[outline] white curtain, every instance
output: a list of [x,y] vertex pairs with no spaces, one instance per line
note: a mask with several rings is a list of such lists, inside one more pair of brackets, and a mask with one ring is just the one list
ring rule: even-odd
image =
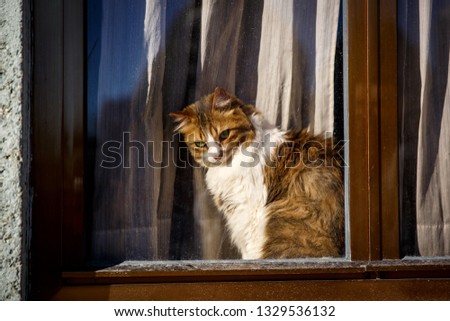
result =
[[[400,178],[402,215],[408,223],[416,221],[418,255],[426,256],[439,256],[450,255],[450,72],[449,68],[450,22],[450,2],[443,0],[417,0],[409,1],[401,0],[399,4],[399,47],[400,119],[401,123],[400,136]],[[407,217],[415,212],[415,218]],[[410,235],[407,239],[414,239]]]
[[[131,121],[119,129],[123,130],[128,126],[133,140],[172,141],[172,126],[167,114],[210,92],[217,86],[222,86],[245,101],[256,105],[270,121],[285,129],[308,127],[316,133],[334,130],[334,71],[340,0],[285,0],[281,3],[277,0],[251,1],[205,0],[201,1],[187,0],[180,1],[146,0],[144,17],[134,17],[142,21],[142,44],[145,51],[146,69],[133,93],[133,98],[122,106],[127,117],[117,116]],[[203,183],[202,169],[180,169],[170,161],[167,168],[117,169],[120,174],[99,170],[96,190],[100,189],[110,177],[120,176],[125,182],[108,188],[108,193],[98,191],[94,203],[99,204],[94,211],[94,252],[101,256],[106,252],[112,252],[111,257],[118,258],[124,253],[113,254],[115,247],[104,242],[126,243],[122,248],[131,248],[138,237],[132,230],[147,230],[144,244],[149,250],[138,254],[148,259],[171,259],[171,249],[177,239],[183,238],[187,251],[195,251],[196,255],[181,255],[187,258],[214,259],[235,257],[236,253],[230,246],[220,213],[216,212]],[[117,4],[124,0],[103,1],[102,54],[104,61],[100,63],[99,76],[106,83],[100,83],[99,88],[115,80],[108,76],[108,70],[126,68],[120,65],[120,53],[111,52],[111,43],[118,41],[113,37],[120,22],[111,15],[111,8],[118,10],[130,10]],[[183,234],[184,229],[176,229],[174,222],[184,215],[192,216],[193,224],[191,230],[194,240]],[[160,161],[181,158],[176,150],[156,150],[150,156]],[[106,141],[110,132],[105,130],[107,117],[99,116],[97,132],[99,142]],[[121,232],[106,238],[112,227],[111,218]],[[120,211],[113,207],[119,199]],[[134,193],[134,196],[124,196],[119,193]],[[115,62],[108,55],[119,56]]]
[[264,5],[262,19],[260,51],[257,57],[258,65],[258,82],[256,101],[256,106],[262,110],[268,120],[279,125],[282,129],[308,127],[317,134],[333,130],[334,118],[333,110],[334,98],[334,72],[336,43],[339,13],[339,1],[318,0],[308,1],[285,0],[281,6],[278,0],[265,0]]
[[[258,4],[241,1],[203,1],[202,7],[201,26],[200,60],[198,66],[197,98],[211,92],[217,84],[235,93],[244,92],[244,99],[253,103],[264,113],[269,121],[285,129],[307,126],[317,132],[333,131],[334,117],[334,66],[340,1],[323,0],[285,0],[281,6],[279,0],[266,0]],[[202,174],[198,171],[195,177],[197,194],[195,211],[203,237],[203,256],[208,259],[216,259],[224,240],[220,237],[214,237],[224,229],[220,214],[216,212],[208,194],[204,190]],[[240,70],[239,65],[258,65],[253,71],[246,75]],[[255,19],[259,21],[259,30],[247,28],[245,24],[247,19],[255,25]],[[257,37],[259,42],[245,40]],[[256,92],[250,90],[256,83]]]

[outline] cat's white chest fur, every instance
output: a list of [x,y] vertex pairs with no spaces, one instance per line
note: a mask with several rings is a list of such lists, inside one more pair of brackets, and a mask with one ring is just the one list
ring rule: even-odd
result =
[[225,216],[228,228],[230,231],[232,240],[237,246],[241,252],[243,259],[256,259],[261,257],[262,250],[265,240],[265,235],[266,217],[265,206],[267,198],[267,190],[264,184],[263,166],[262,162],[238,152],[234,155],[231,166],[215,167],[209,169],[206,175],[206,181],[208,188],[216,200],[220,209]]
[[205,178],[208,188],[213,195],[217,205],[224,215],[230,232],[232,241],[236,244],[240,251],[243,259],[258,259],[262,257],[262,252],[266,237],[266,230],[267,220],[266,205],[268,192],[264,182],[264,169],[266,161],[272,152],[272,148],[276,146],[284,140],[284,133],[264,120],[261,114],[256,113],[249,117],[255,129],[256,137],[252,143],[244,149],[240,148],[233,156],[231,165],[214,167],[209,168]]

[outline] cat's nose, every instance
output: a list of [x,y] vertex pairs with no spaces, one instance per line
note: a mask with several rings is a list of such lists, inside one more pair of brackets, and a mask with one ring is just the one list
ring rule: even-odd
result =
[[223,155],[223,151],[220,145],[214,142],[210,142],[209,144],[208,142],[208,151],[207,155],[209,160],[213,159],[216,160],[216,161],[221,159]]

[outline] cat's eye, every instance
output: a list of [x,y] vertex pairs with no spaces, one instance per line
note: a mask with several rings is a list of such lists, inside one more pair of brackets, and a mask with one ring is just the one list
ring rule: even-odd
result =
[[195,145],[200,148],[204,148],[206,146],[206,142],[201,141],[197,141],[196,143],[195,141]]
[[222,131],[219,136],[220,140],[223,140],[229,137],[230,130],[229,132],[228,128],[227,130]]

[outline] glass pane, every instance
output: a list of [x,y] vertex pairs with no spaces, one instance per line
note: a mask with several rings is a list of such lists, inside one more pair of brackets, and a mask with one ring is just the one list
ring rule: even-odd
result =
[[449,60],[450,20],[450,3],[446,1],[414,1],[398,0],[398,30],[399,120],[400,192],[402,255],[441,256],[450,255],[450,111]]
[[[88,116],[87,134],[88,146],[87,170],[90,232],[88,237],[91,264],[107,264],[128,260],[168,260],[300,257],[313,256],[344,257],[343,165],[343,75],[342,9],[339,1],[286,1],[281,7],[278,1],[209,2],[196,0],[158,1],[89,0],[88,5]],[[258,162],[249,165],[248,174],[233,183],[210,166],[208,173],[217,175],[205,180],[207,170],[197,162],[190,152],[207,147],[202,158],[214,148],[222,153],[213,160],[225,168],[230,167],[226,161],[248,152],[255,162],[264,149],[282,151],[278,146],[285,141],[283,152],[293,156],[294,169],[278,174],[266,163]],[[207,131],[204,122],[190,128],[174,113],[210,94],[203,102],[210,110],[191,119],[209,119]],[[241,189],[248,199],[240,205],[233,203],[221,213],[217,208],[230,200],[210,185],[217,180],[232,191]],[[242,103],[254,105],[274,127],[270,130],[278,139],[256,140],[256,133],[269,133],[268,123],[258,124],[252,108]],[[282,130],[306,128],[315,135],[322,134],[329,140],[297,133],[281,134]],[[295,193],[287,189],[296,176],[301,177],[294,203],[284,193]],[[232,223],[229,214],[234,205],[242,207],[237,213],[247,219]],[[292,243],[283,251],[275,248],[275,241],[283,235]],[[276,200],[286,205],[271,212],[266,208]],[[212,117],[212,108],[220,109],[221,116]],[[306,171],[300,172],[298,159],[302,160]],[[189,135],[205,135],[193,142]],[[232,111],[225,120],[221,118],[227,109]],[[283,230],[274,223],[284,221]],[[269,241],[268,230],[276,230]],[[317,178],[310,182],[306,172]],[[249,205],[256,198],[256,210]],[[186,135],[173,132],[178,124],[179,130]],[[304,252],[294,250],[302,247],[307,248]],[[225,124],[230,127],[217,132]],[[277,214],[280,219],[270,221]],[[245,150],[244,145],[255,149]]]

